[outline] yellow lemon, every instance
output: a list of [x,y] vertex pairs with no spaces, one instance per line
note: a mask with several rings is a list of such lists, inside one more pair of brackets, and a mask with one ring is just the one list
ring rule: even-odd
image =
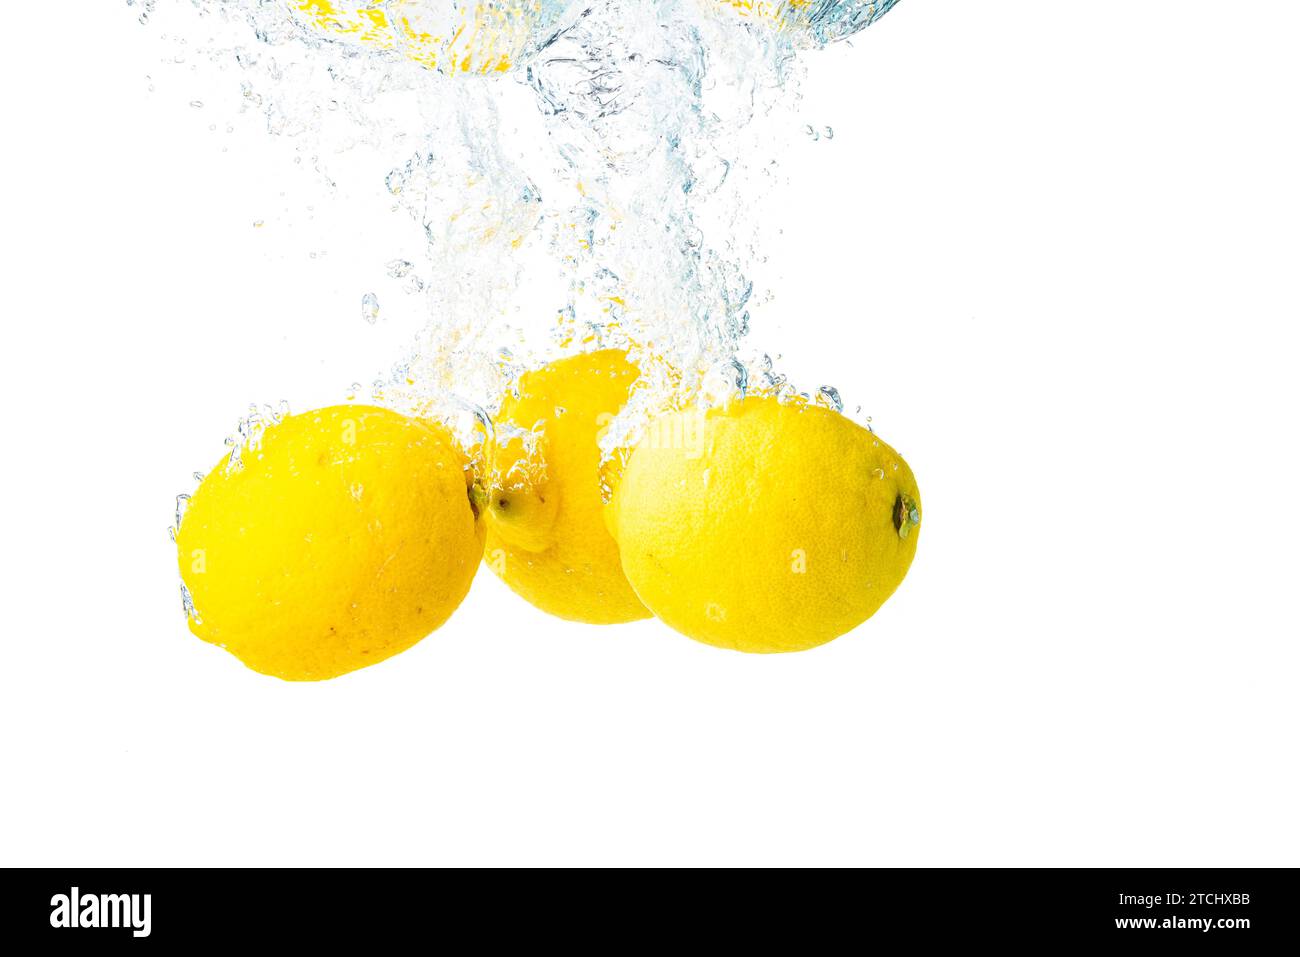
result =
[[617,547],[604,524],[600,482],[599,435],[622,407],[639,372],[621,350],[603,350],[559,360],[521,376],[516,389],[503,400],[496,422],[495,441],[487,453],[489,481],[486,563],[518,594],[541,609],[564,619],[595,624],[615,623],[650,617],[622,574]]
[[444,427],[376,407],[337,406],[292,416],[266,429],[257,445],[243,449],[238,461],[223,460],[194,493],[176,535],[181,575],[193,608],[189,625],[196,636],[225,648],[255,671],[290,680],[318,680],[341,675],[401,652],[443,624],[467,593],[483,550],[481,523],[469,499],[466,459]]
[[820,645],[852,629],[872,615],[899,586],[915,554],[921,505],[914,475],[899,454],[868,431],[829,409],[753,397],[707,412],[677,412],[654,420],[628,457],[610,504],[609,524],[620,547],[623,569],[642,602],[669,626],[701,642],[748,652],[798,651]]
[[396,51],[425,67],[449,74],[506,72],[515,64],[535,30],[558,12],[555,0],[391,0],[381,5],[371,0],[291,0],[291,6],[310,29],[334,39],[354,43],[379,51]]

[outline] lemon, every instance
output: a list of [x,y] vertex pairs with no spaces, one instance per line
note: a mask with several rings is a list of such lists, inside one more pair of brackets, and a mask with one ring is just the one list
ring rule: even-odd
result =
[[622,350],[602,350],[559,360],[521,375],[515,390],[504,398],[496,421],[495,440],[488,452],[489,490],[485,562],[512,590],[539,608],[567,620],[597,624],[620,623],[650,616],[623,576],[617,548],[605,525],[600,487],[600,434],[624,404],[639,371]]
[[193,607],[189,625],[197,637],[225,648],[254,670],[291,681],[332,678],[385,659],[411,646],[445,622],[467,593],[482,553],[482,528],[467,494],[466,460],[448,432],[439,425],[368,406],[335,406],[289,417],[265,430],[258,445],[243,449],[238,462],[224,461],[203,480],[191,500],[176,535],[182,579]]
[[424,66],[448,74],[485,74],[506,72],[515,65],[535,30],[555,16],[557,4],[552,0],[471,0],[467,3],[454,0],[391,0],[381,5],[371,0],[291,0],[291,6],[310,29],[338,41],[354,43],[377,51],[395,51]]
[[707,412],[676,412],[654,420],[628,457],[610,504],[609,524],[618,543],[626,576],[645,605],[669,626],[701,642],[746,652],[787,652],[812,648],[847,632],[871,616],[900,585],[916,550],[921,503],[914,476],[899,454],[868,431],[829,409],[753,397]]

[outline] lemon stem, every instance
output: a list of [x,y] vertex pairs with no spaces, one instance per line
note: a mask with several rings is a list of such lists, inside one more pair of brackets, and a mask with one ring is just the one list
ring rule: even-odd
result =
[[893,508],[893,523],[900,539],[907,539],[912,529],[920,524],[919,508],[912,498],[900,493],[896,499]]
[[467,493],[471,509],[476,520],[480,515],[488,506],[489,495],[477,479],[467,488]]

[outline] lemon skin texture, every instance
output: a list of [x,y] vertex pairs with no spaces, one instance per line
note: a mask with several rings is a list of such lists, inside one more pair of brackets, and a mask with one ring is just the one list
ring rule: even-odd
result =
[[230,468],[229,457],[204,479],[191,500],[176,537],[181,574],[197,614],[190,617],[190,628],[199,638],[225,648],[253,670],[288,680],[321,680],[344,674],[400,653],[440,626],[467,594],[483,550],[482,525],[468,499],[465,457],[443,427],[375,407],[346,405],[290,416],[265,431],[258,446],[243,450],[242,463]]
[[709,412],[680,412],[656,419],[630,455],[610,505],[609,524],[619,544],[624,571],[643,603],[673,629],[704,643],[745,652],[791,652],[815,647],[851,630],[871,616],[900,585],[916,552],[921,501],[912,471],[897,452],[869,432],[829,409],[752,397]]
[[[496,420],[499,439],[488,451],[490,488],[487,511],[486,564],[517,594],[544,611],[570,621],[597,624],[619,623],[650,617],[623,575],[618,549],[605,524],[600,489],[600,433],[623,406],[639,371],[622,350],[603,350],[562,359],[523,374],[513,392],[505,397]],[[533,432],[534,449],[528,450],[519,438],[505,438],[511,428]]]

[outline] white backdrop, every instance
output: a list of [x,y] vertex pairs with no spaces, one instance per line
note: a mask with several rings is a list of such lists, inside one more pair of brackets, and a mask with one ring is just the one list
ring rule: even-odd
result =
[[87,4],[68,22],[46,21],[6,53],[4,372],[11,394],[3,472],[5,578],[0,675],[0,863],[54,865],[423,864],[864,864],[1297,865],[1296,416],[1300,137],[1295,120],[1300,12],[1293,4],[1158,0],[1124,4],[908,0],[852,43],[809,57],[806,120],[836,128],[832,142],[789,137],[807,173],[764,200],[784,223],[777,298],[753,333],[798,373],[834,384],[916,468],[927,508],[917,560],[901,591],[859,631],[805,655],[741,656],[695,644],[653,623],[599,630],[544,617],[483,572],[461,610],[433,637],[393,660],[331,683],[292,685],[259,676],[186,632],[167,532],[174,495],[222,454],[221,441],[250,401],[328,402],[394,360],[416,317],[362,324],[358,303],[385,258],[383,206],[360,194],[304,213],[311,184],[283,145],[233,114],[235,78],[159,66],[163,45],[122,3]]

